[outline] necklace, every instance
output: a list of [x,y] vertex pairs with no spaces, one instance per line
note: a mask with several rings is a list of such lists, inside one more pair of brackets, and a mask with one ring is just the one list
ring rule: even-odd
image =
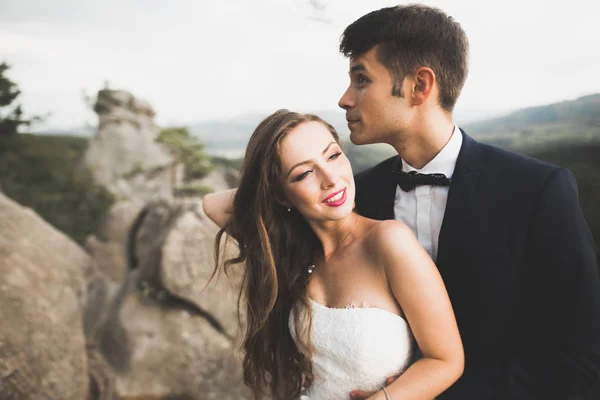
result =
[[[353,231],[356,225],[359,218],[358,214],[356,214],[355,220],[352,226],[352,227],[339,243],[338,247],[330,252],[324,256],[324,260],[326,259],[341,246],[350,235]],[[315,267],[314,263],[308,267],[308,271],[309,275],[312,274],[313,271]]]

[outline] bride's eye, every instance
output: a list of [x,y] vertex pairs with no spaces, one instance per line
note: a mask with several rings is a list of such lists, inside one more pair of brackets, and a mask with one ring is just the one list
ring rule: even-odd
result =
[[333,160],[338,158],[342,153],[340,152],[339,152],[332,154],[329,158],[329,160]]
[[302,180],[308,176],[308,175],[313,171],[309,170],[299,175],[294,178],[293,182],[297,182]]

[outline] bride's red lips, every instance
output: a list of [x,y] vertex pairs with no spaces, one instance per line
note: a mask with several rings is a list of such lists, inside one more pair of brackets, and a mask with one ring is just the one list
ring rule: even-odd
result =
[[324,199],[323,202],[325,202],[338,194],[346,190],[346,188],[344,188],[340,190],[331,194]]
[[[323,204],[329,207],[337,207],[341,206],[346,203],[347,197],[347,188],[343,188],[342,190],[339,190],[327,196],[325,200],[323,200]],[[334,196],[339,196],[338,200],[332,201],[328,201],[331,200]]]

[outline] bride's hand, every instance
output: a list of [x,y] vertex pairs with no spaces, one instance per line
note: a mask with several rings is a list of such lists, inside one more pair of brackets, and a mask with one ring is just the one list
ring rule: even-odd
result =
[[[356,400],[365,400],[367,399],[371,396],[376,393],[376,391],[370,392],[359,390],[355,390],[350,392],[350,395],[351,399]],[[385,386],[387,386],[394,382],[399,376],[400,375],[395,375],[397,376],[392,376],[387,378],[385,382]]]

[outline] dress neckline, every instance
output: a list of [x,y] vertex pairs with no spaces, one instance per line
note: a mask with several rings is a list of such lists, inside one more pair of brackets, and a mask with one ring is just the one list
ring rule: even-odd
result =
[[408,325],[408,321],[403,317],[390,311],[375,307],[349,307],[341,308],[329,307],[318,302],[313,299],[309,296],[308,297],[309,301],[313,304],[323,309],[334,311],[343,311],[366,310],[373,310],[387,314],[398,318]]

